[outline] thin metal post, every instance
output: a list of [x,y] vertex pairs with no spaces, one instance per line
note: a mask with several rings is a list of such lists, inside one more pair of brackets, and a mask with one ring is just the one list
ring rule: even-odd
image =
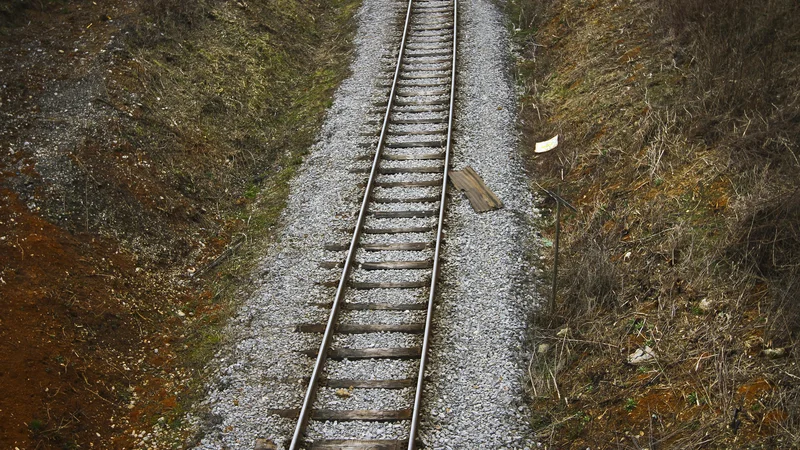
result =
[[536,183],[539,187],[551,197],[556,203],[556,225],[554,244],[554,262],[553,269],[552,294],[548,305],[550,313],[554,313],[556,304],[557,282],[559,251],[560,229],[560,223],[561,207],[562,205],[568,208],[577,214],[578,210],[557,193],[549,190]]

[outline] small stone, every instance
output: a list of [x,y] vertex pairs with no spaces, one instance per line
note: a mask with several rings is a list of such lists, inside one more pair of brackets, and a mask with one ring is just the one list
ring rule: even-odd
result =
[[551,347],[551,345],[546,343],[541,343],[543,344],[539,344],[537,348],[537,353],[542,354],[547,354]]
[[713,310],[714,308],[714,302],[708,298],[704,298],[699,302],[698,307],[701,311],[708,312]]
[[186,314],[183,311],[179,310],[178,309],[177,314],[180,317],[185,317]]
[[352,396],[352,391],[348,389],[340,388],[335,390],[335,395],[342,398],[348,398]]
[[277,445],[271,440],[266,439],[262,438],[257,438],[255,441],[254,450],[277,450]]
[[637,365],[645,363],[656,358],[656,356],[654,352],[649,346],[645,346],[644,349],[637,349],[634,353],[629,355],[627,359],[629,364]]
[[773,359],[780,358],[787,356],[788,352],[786,346],[781,348],[767,348],[762,350],[762,354],[765,356]]

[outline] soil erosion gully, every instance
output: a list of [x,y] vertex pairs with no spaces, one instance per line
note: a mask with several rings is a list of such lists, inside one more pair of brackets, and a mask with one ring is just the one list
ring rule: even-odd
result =
[[[457,22],[457,0],[409,0],[397,57],[380,86],[388,89],[387,99],[373,105],[385,110],[380,130],[369,134],[378,138],[360,160],[373,162],[370,167],[355,171],[368,173],[363,199],[349,244],[327,246],[327,250],[338,253],[342,259],[322,263],[323,267],[341,271],[339,279],[322,283],[336,289],[333,302],[319,306],[331,307],[327,324],[300,324],[297,331],[323,334],[320,347],[304,353],[316,359],[301,408],[287,415],[298,418],[289,449],[415,449],[424,379],[441,246],[454,108]],[[345,409],[326,407],[332,396],[320,394],[321,390],[333,390],[339,398],[348,397],[355,388],[399,392],[396,406],[391,409]],[[330,429],[326,424],[358,421],[368,428],[372,424],[396,423],[407,435],[391,439],[366,439],[313,430]],[[400,360],[414,365],[417,376],[400,377],[376,369],[370,377],[344,377],[336,374],[347,374],[347,364]],[[380,339],[389,334],[406,345],[385,347]],[[406,319],[385,323],[380,317],[394,311]],[[358,321],[342,321],[342,311],[361,315]],[[354,335],[358,337],[360,344],[352,344]],[[338,364],[336,370],[329,368],[332,363]]]

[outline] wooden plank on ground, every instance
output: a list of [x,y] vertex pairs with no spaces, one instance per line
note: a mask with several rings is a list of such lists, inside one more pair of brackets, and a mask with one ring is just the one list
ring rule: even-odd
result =
[[446,143],[446,139],[437,139],[433,140],[409,141],[389,142],[384,145],[387,148],[419,148],[442,147]]
[[362,244],[361,248],[366,251],[421,251],[434,246],[435,242],[431,241],[427,242],[410,242],[388,243],[378,243]]
[[463,170],[457,171],[450,171],[449,176],[455,187],[465,193],[473,209],[477,212],[484,212],[502,208],[504,203],[487,187],[481,178],[471,167],[467,166]]
[[428,79],[439,78],[449,78],[451,71],[450,69],[444,70],[438,70],[433,71],[416,70],[412,73],[413,72],[407,72],[400,75],[399,79],[406,80]]
[[[418,281],[385,282],[350,282],[350,286],[354,289],[360,290],[371,289],[408,289],[421,288],[429,286],[430,282],[429,280],[422,280]],[[330,287],[336,287],[335,285]]]
[[394,211],[370,211],[369,214],[376,218],[422,218],[435,217],[439,215],[439,209],[432,209],[430,210],[416,210]]
[[319,263],[319,267],[325,269],[327,269],[342,268],[344,264],[342,261],[323,261]]
[[[397,410],[342,410],[320,409],[313,409],[311,412],[311,417],[316,420],[321,420],[352,421],[356,420],[369,421],[396,421],[407,420],[411,418],[411,409]],[[286,418],[299,418],[299,409],[270,409],[266,412],[271,415],[276,415]]]
[[[406,87],[397,91],[397,96],[400,97],[432,96],[440,96],[447,95],[450,93],[449,89],[424,89],[426,88],[418,89],[410,88]],[[433,63],[437,63],[450,62],[450,58],[437,61],[433,60],[428,60]],[[417,57],[406,58],[408,59],[416,59]],[[426,60],[429,58],[425,58]]]
[[[416,334],[421,333],[424,329],[425,323],[411,323],[407,324],[341,324],[335,327],[336,331],[341,334],[361,334],[381,332],[394,332]],[[300,324],[296,326],[295,331],[307,333],[324,333],[327,324],[321,323],[316,324]]]
[[436,153],[416,154],[382,154],[383,159],[393,161],[423,160],[440,160],[444,159],[445,155],[441,151]]
[[[390,161],[398,161],[421,160],[440,160],[444,159],[444,153],[440,152],[433,153],[420,154],[388,153],[382,153],[382,159]],[[373,153],[363,154],[353,158],[357,161],[372,161],[374,158],[374,151]]]
[[443,166],[422,166],[420,167],[382,167],[379,169],[379,173],[384,174],[390,174],[419,173],[423,173],[427,174],[432,173],[442,173],[444,169]]
[[415,53],[409,52],[408,56],[415,58],[423,58],[441,56],[448,56],[452,55],[452,51],[440,50],[441,51],[419,52]]
[[343,410],[321,409],[317,409],[312,411],[311,417],[316,420],[341,421],[396,421],[409,420],[411,417],[412,409],[394,410]]
[[440,197],[436,196],[422,196],[418,197],[401,198],[397,197],[377,197],[372,200],[376,203],[434,203],[440,200]]
[[299,409],[268,409],[267,412],[268,415],[276,415],[283,418],[295,419],[299,417]]
[[388,188],[395,187],[420,187],[439,186],[443,183],[441,179],[436,179],[432,180],[427,180],[405,181],[381,182],[376,182],[376,187]]
[[350,310],[382,310],[399,311],[422,310],[427,309],[427,303],[403,303],[399,304],[389,303],[348,303],[343,304],[343,309]]
[[[347,348],[333,349],[329,350],[328,355],[329,359],[336,360],[349,359],[351,360],[360,359],[387,358],[392,359],[406,359],[419,358],[421,355],[421,347],[404,348],[400,347],[393,348]],[[300,351],[299,352],[311,357],[317,357],[318,353],[318,349],[314,348]]]
[[433,260],[421,260],[419,261],[392,261],[370,262],[363,262],[359,264],[359,267],[364,270],[401,270],[405,269],[409,270],[414,269],[427,269],[433,267]]
[[391,234],[414,233],[424,233],[428,232],[433,231],[433,227],[428,226],[426,227],[405,227],[383,228],[365,228],[363,232],[366,234]]
[[[427,310],[427,303],[390,303],[370,302],[356,303],[346,302],[341,305],[341,309],[350,310],[377,310],[400,311],[423,310]],[[309,303],[309,305],[325,309],[329,309],[332,308],[332,302],[318,302],[316,303]]]
[[312,450],[405,450],[408,446],[408,440],[324,440],[320,439],[312,442],[308,447]]
[[406,379],[395,379],[373,380],[341,379],[323,379],[319,381],[321,385],[331,388],[342,388],[346,389],[351,388],[382,389],[400,389],[412,387],[416,385],[417,379],[408,378]]

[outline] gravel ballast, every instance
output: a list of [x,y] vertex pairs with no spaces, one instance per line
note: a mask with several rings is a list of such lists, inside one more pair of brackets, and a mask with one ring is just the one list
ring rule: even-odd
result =
[[458,89],[453,169],[472,166],[504,203],[504,209],[480,214],[474,212],[465,198],[456,192],[449,204],[440,300],[434,315],[434,327],[428,371],[431,381],[425,388],[420,436],[427,447],[441,449],[535,448],[524,391],[526,322],[539,300],[532,285],[533,270],[524,251],[535,247],[532,224],[534,209],[520,159],[516,153],[514,92],[508,69],[508,39],[498,7],[490,1],[460,2],[460,27]]
[[[458,91],[453,169],[471,165],[506,205],[500,210],[476,215],[463,195],[452,190],[448,205],[442,274],[434,317],[434,329],[428,368],[429,382],[425,385],[420,437],[426,449],[519,449],[535,447],[524,392],[526,322],[538,300],[532,284],[533,271],[526,253],[534,247],[532,225],[534,210],[520,160],[516,153],[514,88],[508,73],[508,42],[500,9],[489,0],[460,2]],[[305,388],[299,379],[310,374],[314,360],[296,352],[318,347],[321,335],[295,333],[295,324],[325,322],[327,311],[310,304],[332,301],[334,290],[315,283],[336,278],[340,269],[319,269],[319,262],[342,260],[345,252],[326,251],[323,244],[348,242],[340,230],[354,225],[365,174],[350,173],[355,158],[366,152],[357,145],[365,133],[376,131],[372,102],[386,89],[377,85],[398,42],[395,30],[407,4],[365,0],[358,14],[359,26],[351,77],[340,86],[319,138],[295,180],[282,219],[283,231],[258,271],[260,288],[244,302],[227,327],[226,345],[214,361],[216,371],[203,404],[206,416],[192,418],[204,436],[197,449],[252,449],[257,438],[273,440],[281,449],[287,446],[296,421],[267,414],[268,409],[299,408]],[[327,376],[343,378],[415,378],[417,361],[328,362]],[[309,430],[309,437],[348,437],[370,439],[403,438],[408,424],[316,423]],[[413,388],[398,391],[354,389],[350,398],[340,398],[334,390],[325,390],[317,401],[322,404],[375,409],[394,408],[399,399],[413,403]],[[425,320],[423,312],[349,311],[340,316],[349,323],[396,323]],[[354,347],[419,345],[420,338],[385,332],[369,343],[364,336],[346,336],[340,340]],[[404,291],[359,293],[358,301],[424,302],[424,289]],[[432,252],[385,252],[382,256],[359,251],[359,260],[372,261],[389,256],[394,260],[415,260],[432,256]],[[438,165],[440,161],[392,161],[387,167]],[[356,279],[382,280],[386,271],[356,271]],[[433,225],[432,219],[402,219],[410,226]],[[425,271],[406,270],[404,279],[417,280]],[[427,209],[434,204],[404,204],[403,209]],[[367,227],[381,227],[385,219],[368,218]],[[433,175],[410,174],[402,179],[431,179]],[[392,237],[364,235],[371,241],[385,242]],[[433,232],[409,236],[430,241]],[[378,190],[376,196],[392,194],[392,189]],[[381,175],[381,181],[391,181],[398,176]],[[429,196],[429,188],[413,192]],[[427,129],[418,125],[403,128]]]

